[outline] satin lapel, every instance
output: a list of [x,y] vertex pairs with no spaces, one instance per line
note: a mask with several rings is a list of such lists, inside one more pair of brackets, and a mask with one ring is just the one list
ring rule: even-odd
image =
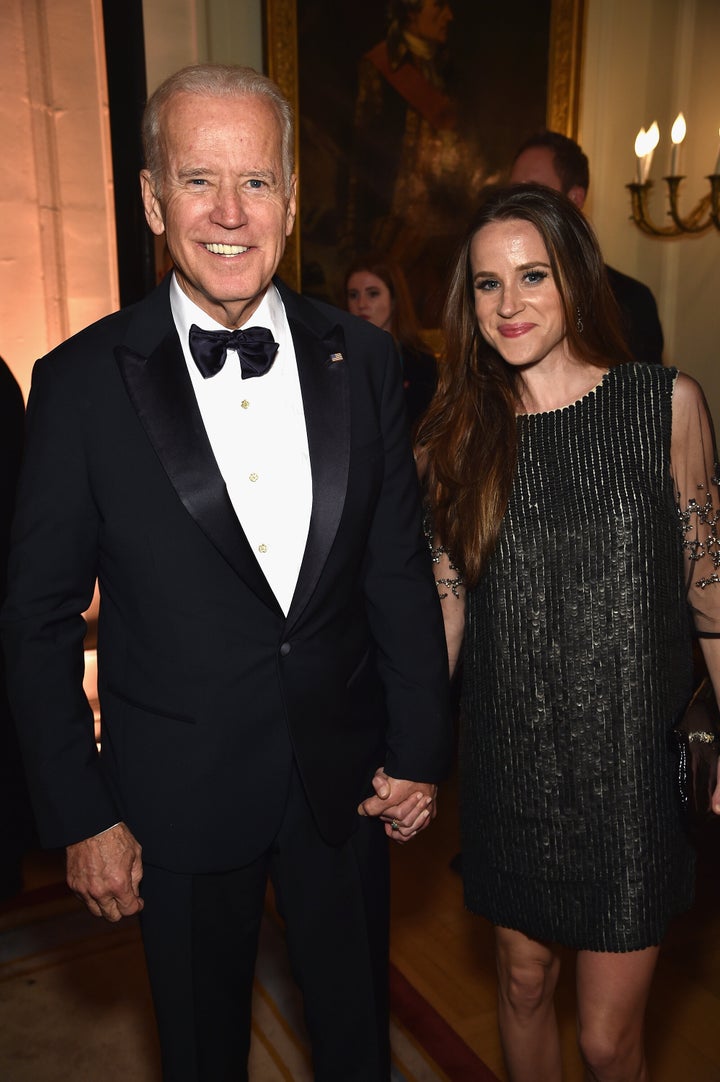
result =
[[295,348],[303,400],[312,476],[313,503],[307,543],[296,588],[288,615],[288,629],[295,623],[310,599],[323,570],[338,529],[347,491],[350,448],[350,399],[344,335],[341,327],[325,324],[325,333],[320,337],[303,322],[293,318],[290,306],[284,296]]
[[175,329],[171,324],[171,329],[148,357],[126,346],[116,346],[115,354],[128,394],[146,433],[179,497],[190,515],[234,570],[241,576],[264,603],[281,613],[280,607],[259,566],[235,513],[208,439],[197,404]]

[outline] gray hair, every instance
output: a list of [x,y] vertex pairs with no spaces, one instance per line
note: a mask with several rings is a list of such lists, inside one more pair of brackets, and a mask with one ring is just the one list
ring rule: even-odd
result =
[[145,108],[142,124],[142,135],[146,167],[156,187],[161,187],[165,166],[161,135],[163,116],[165,109],[174,96],[185,93],[203,97],[219,97],[236,98],[252,96],[265,98],[275,113],[281,130],[281,149],[285,191],[289,193],[294,161],[294,125],[291,107],[275,82],[252,68],[217,64],[202,64],[185,67],[167,78],[151,95]]

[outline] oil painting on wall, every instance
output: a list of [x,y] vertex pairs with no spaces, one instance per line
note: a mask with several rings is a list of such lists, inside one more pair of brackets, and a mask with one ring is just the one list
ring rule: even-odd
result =
[[[552,99],[573,74],[563,71],[559,49],[568,53],[566,67],[573,66],[579,0],[560,4],[565,16],[558,23],[558,3],[547,0],[492,6],[469,0],[335,0],[266,0],[268,68],[294,103],[298,119],[299,235],[292,250],[302,291],[341,304],[345,269],[356,255],[373,249],[391,257],[405,269],[423,326],[438,326],[448,268],[483,186],[501,180],[519,143],[552,119]],[[572,121],[566,117],[554,124],[572,135]],[[572,38],[572,49],[561,43]]]

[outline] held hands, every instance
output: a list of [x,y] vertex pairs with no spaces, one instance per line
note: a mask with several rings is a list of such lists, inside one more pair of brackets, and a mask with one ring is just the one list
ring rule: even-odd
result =
[[144,903],[138,891],[142,877],[141,847],[123,822],[102,833],[66,847],[67,884],[73,893],[84,902],[93,915],[114,922],[138,912],[143,908]]
[[379,818],[384,823],[387,836],[400,843],[406,842],[421,830],[425,828],[436,815],[437,786],[429,783],[422,783],[392,778],[380,766],[375,773],[372,784],[376,795],[368,798],[359,805],[358,810],[359,815]]
[[717,768],[717,783],[712,798],[711,803],[712,809],[715,814],[720,816],[720,760],[719,758]]

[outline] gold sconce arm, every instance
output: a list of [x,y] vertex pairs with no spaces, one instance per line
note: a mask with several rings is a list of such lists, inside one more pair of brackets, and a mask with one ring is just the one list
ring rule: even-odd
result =
[[649,235],[661,237],[675,237],[685,235],[700,235],[706,233],[714,225],[720,231],[720,174],[712,174],[706,178],[710,183],[710,191],[699,200],[697,204],[685,218],[681,217],[678,207],[679,188],[684,176],[668,176],[663,178],[668,187],[669,209],[666,214],[672,219],[672,225],[658,226],[651,219],[648,208],[648,196],[653,183],[649,180],[642,183],[634,182],[627,185],[631,195],[632,219],[640,230]]

